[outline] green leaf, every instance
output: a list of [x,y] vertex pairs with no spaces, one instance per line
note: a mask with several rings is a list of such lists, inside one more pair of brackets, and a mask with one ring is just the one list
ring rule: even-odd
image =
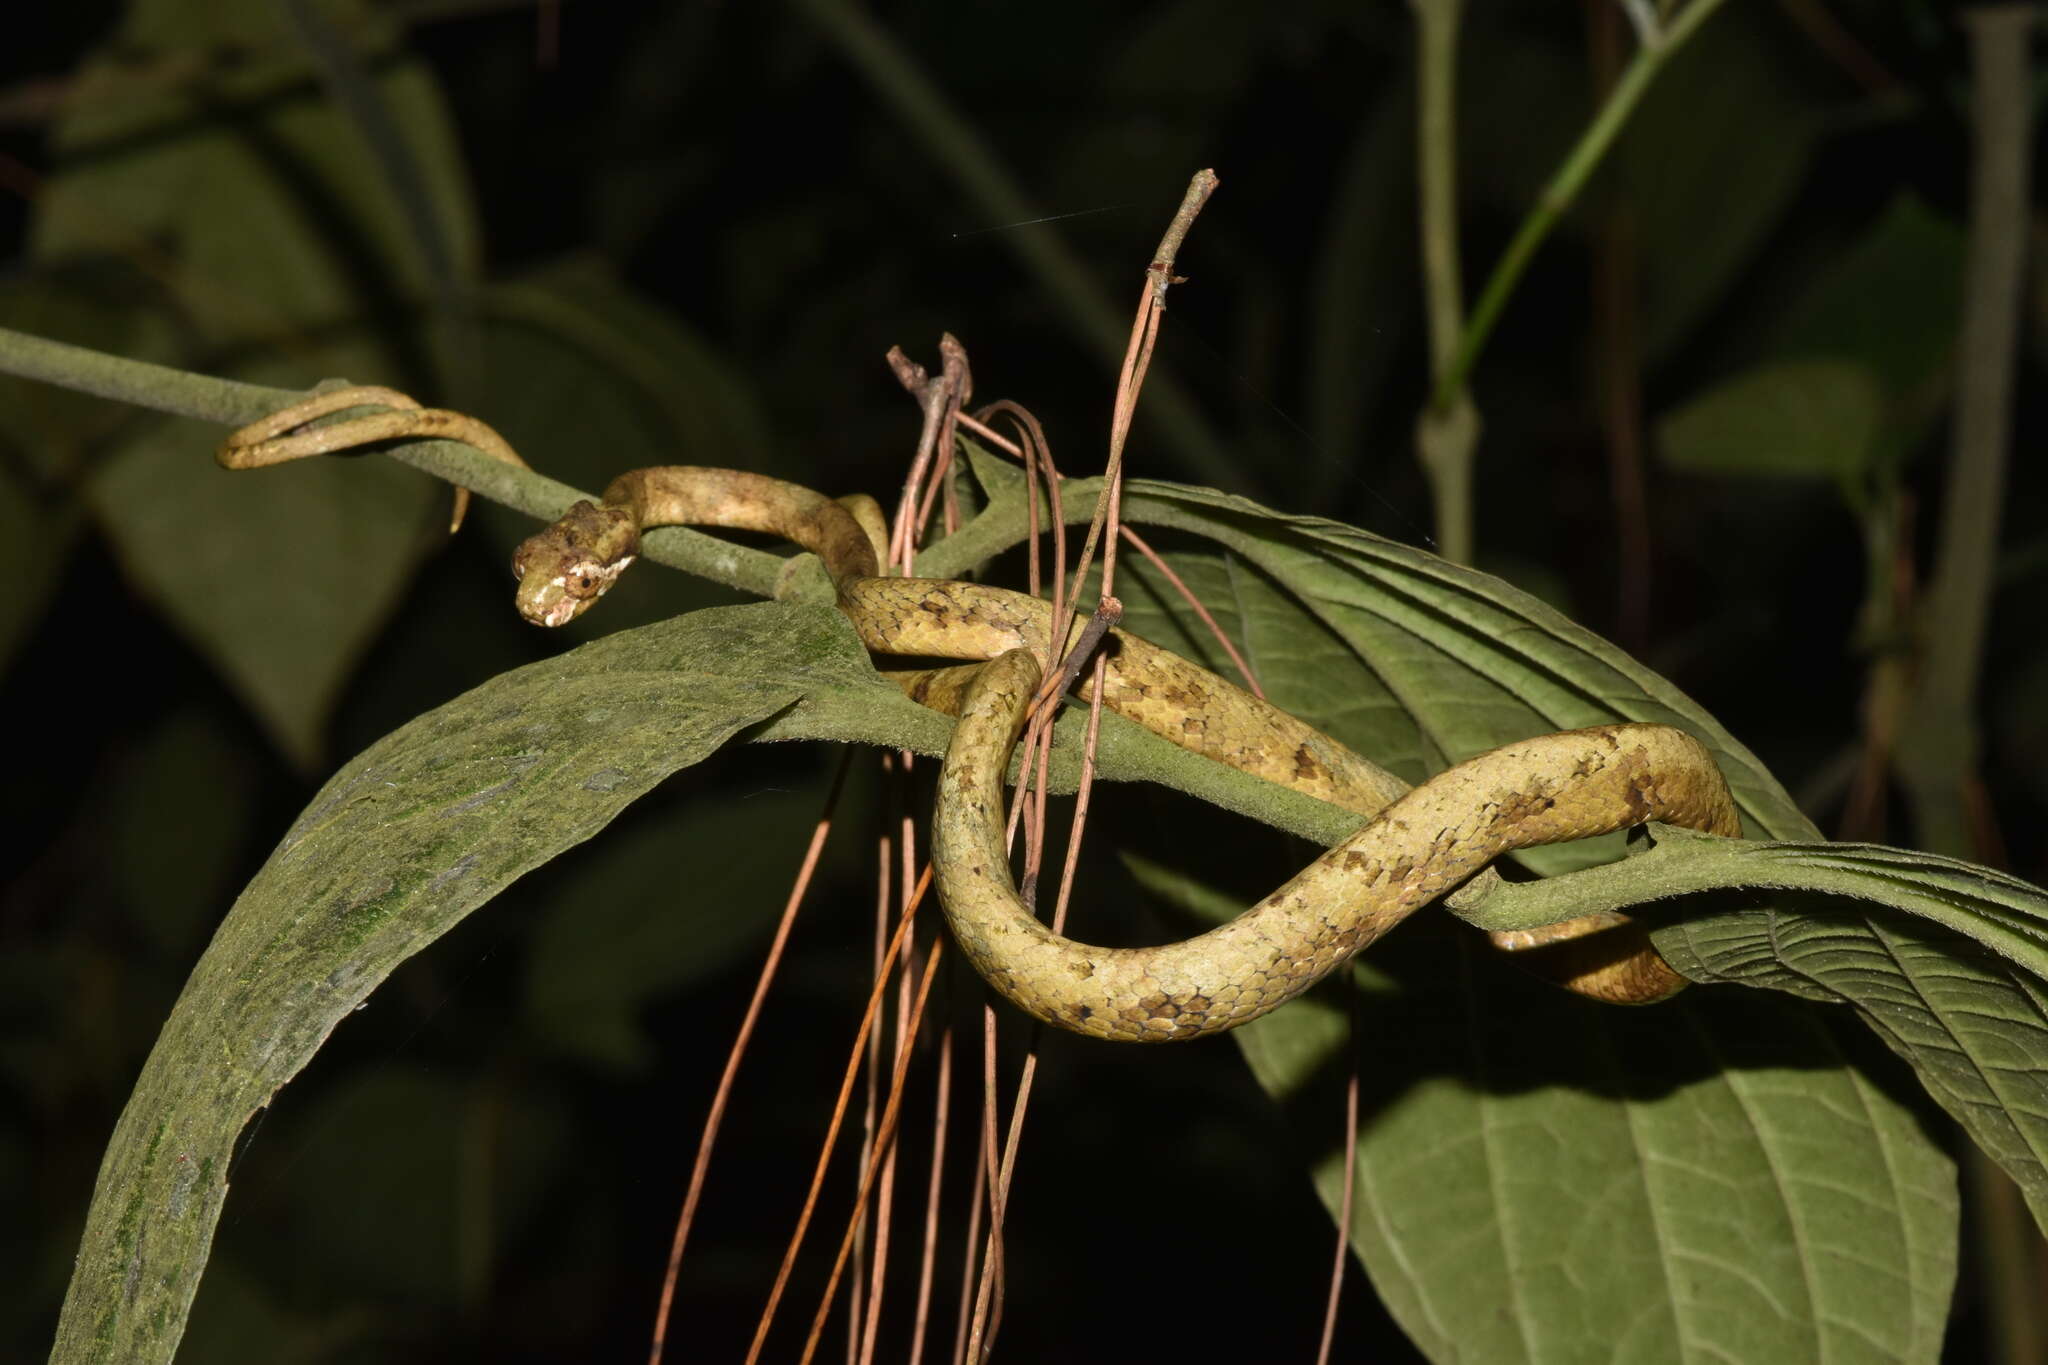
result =
[[[1649,1360],[1936,1359],[1953,1269],[1954,1174],[1945,1156],[1921,1135],[1915,1114],[1852,1067],[1836,1025],[1795,1002],[1697,991],[1660,1008],[1624,1013],[1572,1000],[1503,966],[1468,938],[1403,931],[1355,966],[1355,1022],[1327,995],[1316,995],[1234,1033],[1259,1081],[1286,1107],[1326,1204],[1341,1207],[1341,1082],[1354,1067],[1361,1086],[1352,1240],[1385,1302],[1432,1360],[1562,1360],[1622,1355]],[[1209,919],[1236,912],[1237,902],[1157,868],[1137,868],[1149,888]]]
[[[396,196],[346,116],[329,104],[279,6],[264,0],[145,0],[129,7],[121,28],[100,54],[84,64],[52,134],[60,170],[38,204],[33,253],[41,260],[97,255],[133,242],[173,251],[172,291],[191,326],[219,345],[305,336],[313,327],[359,318],[366,293],[387,308],[428,296],[427,264]],[[454,129],[426,64],[392,52],[392,30],[371,23],[366,7],[350,3],[329,7],[345,32],[374,54],[379,92],[405,135],[465,274],[474,272],[477,233]]]
[[1662,458],[1671,467],[1693,473],[1756,477],[1852,479],[1863,472],[1884,449],[1880,439],[1888,411],[1877,376],[1854,360],[1815,357],[1768,362],[1734,376],[1661,418],[1656,428]]
[[[1466,939],[1414,924],[1376,947],[1359,969],[1365,1094],[1355,1248],[1401,1324],[1434,1359],[1560,1359],[1611,1351],[1618,1342],[1643,1359],[1824,1358],[1832,1354],[1930,1360],[1938,1353],[1954,1265],[1954,1172],[1915,1114],[1845,1058],[1838,1021],[1771,1000],[1687,1000],[1654,1012],[1602,1009],[1532,984]],[[1685,696],[1615,648],[1501,582],[1333,523],[1284,516],[1201,490],[1134,480],[1124,501],[1127,522],[1167,526],[1221,544],[1224,555],[1174,555],[1172,562],[1237,642],[1271,696],[1411,779],[1515,737],[1614,720],[1650,720],[1685,727],[1714,750],[1753,834],[1812,837],[1814,830],[1757,760]],[[1302,1127],[1326,1201],[1335,1204],[1341,1165],[1330,1153],[1342,1098],[1327,1091],[1345,1048],[1342,1013],[1298,1003],[1238,1033],[1256,1072]],[[1119,581],[1129,623],[1228,671],[1216,648],[1137,561],[1126,556]],[[993,508],[987,537],[970,525],[957,553],[983,555],[1020,519],[1015,471],[977,459]],[[1162,876],[1150,884],[1192,909],[1231,914],[1246,904]],[[1560,872],[1587,855],[1573,845],[1531,861]],[[1094,482],[1068,485],[1067,506],[1087,509]],[[1781,934],[1806,921],[1783,907],[1768,913]],[[951,573],[946,544],[921,569]],[[1964,1021],[1937,1016],[1930,1027],[1955,1031]]]
[[2048,979],[2048,891],[1991,869],[1937,855],[1852,843],[1731,842],[1660,827],[1656,849],[1623,863],[1519,888],[1481,902],[1473,919],[1489,928],[1518,928],[1597,910],[1635,907],[1686,894],[1765,891],[1797,913],[1742,906],[1673,920],[1653,934],[1666,958],[1693,979],[1760,986],[1813,1000],[1850,1004],[1891,1048],[1910,1061],[1931,1094],[2017,1182],[2040,1222],[2048,1224]]
[[737,732],[796,701],[809,678],[854,677],[866,666],[849,630],[829,612],[740,607],[610,639],[495,679],[395,732],[347,765],[319,793],[223,921],[159,1038],[116,1129],[95,1195],[54,1354],[82,1360],[98,1345],[120,1359],[169,1360],[178,1340],[211,1243],[238,1134],[388,973],[512,880],[600,830],[624,806],[672,771],[703,759]]
[[1788,308],[1783,319],[1770,330],[1766,350],[1783,355],[1832,355],[1861,361],[1884,391],[1896,401],[1947,378],[1959,320],[1965,245],[1961,227],[1933,212],[1911,193],[1901,193]]

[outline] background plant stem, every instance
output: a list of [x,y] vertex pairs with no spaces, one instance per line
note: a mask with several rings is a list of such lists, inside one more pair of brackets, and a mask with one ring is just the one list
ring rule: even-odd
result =
[[[2015,5],[1969,11],[1962,21],[1971,46],[1974,159],[1950,466],[1932,574],[1921,604],[1916,674],[1894,752],[1897,777],[1910,807],[1919,846],[1955,856],[1994,859],[2000,841],[1992,828],[1979,774],[1980,733],[1975,711],[1995,570],[2008,448],[2029,204],[2031,7]],[[2009,1177],[1972,1145],[1965,1144],[1965,1171],[1995,1359],[2014,1365],[2048,1359],[2048,1319],[2039,1294],[2043,1246]]]
[[[1457,216],[1456,59],[1463,0],[1412,0],[1418,26],[1417,139],[1419,225],[1432,377],[1439,385],[1457,353],[1464,324]],[[1478,414],[1462,386],[1444,402],[1428,404],[1417,419],[1416,450],[1432,491],[1437,553],[1456,562],[1469,562],[1473,550],[1472,468],[1479,432]]]
[[[237,427],[300,401],[308,392],[243,383],[114,356],[20,332],[0,328],[0,371],[159,412]],[[385,450],[391,457],[543,521],[552,521],[578,500],[594,496],[529,469],[516,468],[455,441],[431,440],[396,443]],[[782,556],[734,544],[682,528],[660,528],[642,539],[645,557],[757,596],[772,596],[786,563]]]
[[1496,264],[1469,322],[1463,318],[1456,209],[1456,49],[1463,0],[1410,0],[1418,23],[1418,163],[1422,252],[1431,349],[1432,397],[1418,418],[1415,440],[1419,459],[1430,482],[1435,509],[1437,552],[1447,559],[1468,563],[1473,552],[1473,463],[1482,422],[1467,390],[1471,370],[1512,294],[1543,241],[1586,184],[1662,66],[1722,1],[1694,0],[1654,42],[1645,42],[1614,84],[1603,106],[1543,191]]
[[1612,146],[1663,65],[1723,2],[1719,0],[1692,0],[1656,44],[1641,46],[1614,86],[1603,106],[1552,178],[1496,264],[1449,364],[1439,372],[1432,406],[1448,408],[1465,388],[1470,372],[1514,290],[1536,252]]

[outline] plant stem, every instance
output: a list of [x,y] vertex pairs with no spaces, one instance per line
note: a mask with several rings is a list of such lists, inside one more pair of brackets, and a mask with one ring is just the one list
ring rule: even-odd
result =
[[[2036,16],[2029,5],[1970,10],[1962,20],[1971,47],[1974,161],[1950,468],[1933,570],[1921,605],[1915,686],[1895,748],[1895,767],[1922,846],[1958,856],[1985,855],[1998,845],[1977,774],[1981,739],[1974,711],[1995,574],[2028,231],[2032,109],[2029,41]],[[1973,1146],[1964,1162],[1975,1238],[1993,1336],[1993,1358],[2011,1365],[2048,1358],[2048,1319],[2037,1296],[2043,1249],[2010,1178]]]
[[1463,312],[1456,195],[1457,172],[1455,106],[1457,41],[1464,0],[1412,0],[1418,24],[1418,83],[1417,154],[1421,246],[1432,374],[1441,379],[1456,356],[1463,323]]
[[1952,433],[1952,455],[1934,561],[1920,615],[1919,663],[1915,696],[1899,740],[1899,774],[1912,804],[1918,842],[1935,851],[1968,857],[1973,846],[1963,790],[1976,770],[1979,738],[1973,713],[1993,584],[2011,419],[2019,308],[2023,295],[2029,196],[2030,117],[2028,34],[2035,20],[2029,6],[2003,6],[1972,11],[1965,21],[1973,52],[1974,167]]
[[[1455,356],[1464,325],[1456,195],[1457,167],[1455,108],[1457,42],[1464,0],[1411,0],[1418,26],[1417,148],[1419,225],[1432,377],[1439,387]],[[1446,402],[1427,404],[1418,418],[1415,436],[1416,451],[1432,492],[1437,553],[1454,562],[1469,562],[1473,552],[1472,471],[1480,427],[1477,411],[1462,388]]]
[[1662,66],[1721,4],[1724,0],[1692,0],[1665,32],[1661,42],[1641,47],[1615,84],[1605,103],[1550,181],[1495,266],[1449,364],[1437,376],[1431,405],[1440,410],[1450,408],[1464,392],[1470,372],[1507,303],[1537,250],[1609,150]]
[[[163,413],[237,427],[300,401],[308,392],[243,383],[106,354],[28,334],[0,328],[0,371]],[[592,499],[592,495],[528,469],[514,467],[454,441],[428,440],[396,443],[385,451],[393,458],[543,521],[552,521],[579,499]],[[680,528],[661,528],[643,538],[642,553],[647,558],[751,594],[773,597],[788,562],[784,557]]]

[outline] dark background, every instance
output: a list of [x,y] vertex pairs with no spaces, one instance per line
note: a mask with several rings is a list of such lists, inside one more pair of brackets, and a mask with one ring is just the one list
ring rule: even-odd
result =
[[[1126,311],[1188,175],[1213,165],[1224,182],[1184,250],[1158,371],[1193,396],[1195,440],[1141,415],[1130,466],[1427,545],[1432,516],[1410,438],[1427,379],[1414,209],[1412,17],[1398,3],[940,4],[397,4],[331,11],[380,76],[438,88],[454,138],[439,193],[469,200],[479,236],[452,325],[427,251],[384,260],[368,239],[326,241],[347,304],[297,304],[254,264],[283,237],[232,179],[110,180],[193,137],[263,138],[325,98],[309,75],[249,95],[236,83],[293,51],[271,7],[183,4],[42,6],[36,33],[12,25],[0,99],[0,324],[210,372],[299,387],[341,370],[488,416],[541,468],[593,488],[615,469],[663,460],[754,466],[836,491],[897,486],[918,418],[880,359],[893,344],[932,364],[942,330],[967,343],[981,399],[1017,397],[1041,415],[1069,472],[1100,463]],[[1718,714],[1831,832],[1914,843],[1902,804],[1844,805],[1874,661],[1909,642],[1868,628],[1870,602],[1928,570],[1942,492],[1969,148],[1966,48],[1947,6],[1870,0],[1732,0],[1664,74],[1604,173],[1536,260],[1479,366],[1478,561],[1630,647]],[[640,1351],[698,1124],[827,776],[829,754],[753,747],[690,770],[399,971],[281,1098],[240,1168],[187,1344],[194,1360],[621,1359]],[[489,508],[452,544],[435,535],[442,497],[397,475],[407,554],[300,696],[259,700],[201,601],[135,532],[137,448],[182,472],[174,540],[232,542],[207,428],[52,400],[9,382],[0,419],[12,590],[0,597],[14,779],[1,797],[14,851],[0,889],[0,1208],[0,1355],[45,1351],[103,1143],[143,1055],[218,916],[325,774],[392,727],[501,671],[594,635],[721,598],[672,574],[644,573],[573,640],[540,635],[505,611],[504,557],[528,524]],[[1279,1120],[1226,1044],[1138,1056],[1059,1040],[1049,1046],[1012,1240],[1009,1359],[1112,1359],[1155,1350],[1298,1360],[1314,1349],[1331,1235]],[[683,1285],[681,1360],[738,1358],[807,1175],[865,971],[870,815],[851,820],[801,932],[734,1111]],[[1605,5],[1473,4],[1462,58],[1460,203],[1468,299],[1594,107],[1628,33]],[[2044,295],[2025,301],[2018,413],[1981,701],[1986,809],[1974,855],[2046,881],[2048,485],[2035,449]],[[1821,357],[1882,381],[1872,434],[1789,385],[1780,367]],[[649,903],[682,888],[730,913],[594,943],[572,928],[594,906]],[[630,431],[586,436],[619,356],[576,350],[599,315],[638,336]],[[933,147],[964,134],[1048,226],[998,216]],[[1339,1344],[1350,1359],[1408,1350],[1354,1269]],[[1030,233],[1069,252],[1112,346],[1028,257]],[[878,87],[831,15],[853,13],[908,64]],[[501,299],[524,287],[590,311],[548,326],[506,324]],[[1639,450],[1647,496],[1617,510],[1610,454]],[[99,137],[89,125],[168,96],[183,112]],[[958,1255],[942,1250],[938,1322],[949,1336]],[[906,81],[937,90],[944,113],[900,111]],[[1259,860],[1297,855],[1264,836],[1221,834]],[[1874,525],[1904,528],[1875,572],[1865,546]],[[1954,1354],[1975,1353],[1968,1269]],[[949,980],[944,1007],[968,1019],[973,983]],[[817,1284],[800,1274],[790,1312],[807,1320]],[[1647,560],[1622,553],[1622,522],[1646,537]],[[1141,827],[1167,811],[1129,796]]]

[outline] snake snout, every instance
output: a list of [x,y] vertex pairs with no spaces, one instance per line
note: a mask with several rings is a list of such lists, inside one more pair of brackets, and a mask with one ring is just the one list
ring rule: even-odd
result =
[[638,554],[638,529],[630,518],[613,507],[597,507],[587,501],[577,503],[559,520],[522,543],[515,552],[511,569],[521,581],[515,599],[521,615],[534,624],[552,627],[567,624],[604,594]]

